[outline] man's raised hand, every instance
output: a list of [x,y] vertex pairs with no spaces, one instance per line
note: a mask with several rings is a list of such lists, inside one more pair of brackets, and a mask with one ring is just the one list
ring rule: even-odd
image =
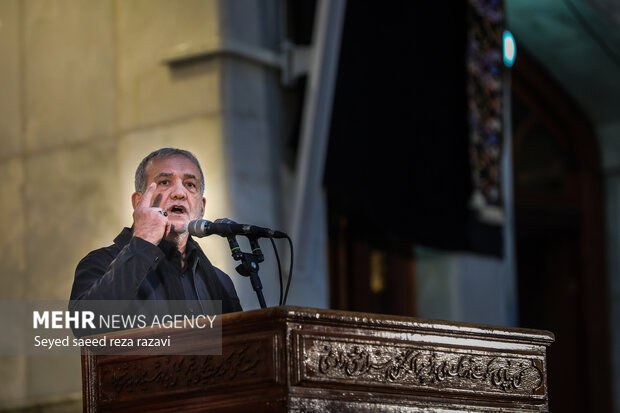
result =
[[161,240],[170,232],[171,226],[165,212],[159,206],[161,203],[162,195],[158,194],[153,201],[153,196],[156,189],[156,184],[152,183],[143,194],[135,208],[133,214],[134,223],[133,232],[134,236],[139,237],[157,246]]

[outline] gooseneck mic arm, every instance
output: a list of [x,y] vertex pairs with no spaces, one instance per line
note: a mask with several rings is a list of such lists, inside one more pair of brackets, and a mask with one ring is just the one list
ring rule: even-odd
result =
[[250,236],[256,238],[286,238],[288,235],[280,231],[276,231],[266,228],[244,224],[238,224],[231,221],[223,222],[213,222],[202,219],[191,220],[188,226],[188,230],[191,235],[197,237],[203,237],[211,235],[218,235],[224,237],[240,235]]
[[260,262],[264,261],[264,257],[259,246],[256,238],[250,238],[250,243],[253,251],[249,253],[234,249],[231,243],[231,251],[234,259],[241,262],[235,269],[240,275],[249,277],[252,287],[256,293],[261,308],[266,308],[266,304],[262,290],[262,284],[258,275],[259,267]]
[[[261,227],[250,225],[238,224],[226,218],[222,218],[212,222],[207,220],[201,219],[192,220],[188,225],[188,231],[192,236],[199,237],[203,237],[215,234],[227,238],[229,243],[233,260],[242,262],[235,269],[240,275],[249,277],[253,288],[256,293],[261,308],[266,308],[266,303],[262,291],[262,284],[258,275],[259,263],[265,260],[258,242],[258,238],[289,238],[285,233]],[[236,240],[236,235],[242,235],[247,237],[250,243],[252,249],[252,253],[247,253],[240,250],[239,245]]]

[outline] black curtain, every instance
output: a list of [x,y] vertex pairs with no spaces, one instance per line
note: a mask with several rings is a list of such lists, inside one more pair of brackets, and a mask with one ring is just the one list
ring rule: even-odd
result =
[[402,241],[452,250],[465,250],[501,255],[501,228],[482,224],[475,219],[467,206],[472,188],[469,158],[468,117],[466,90],[466,3],[355,0],[347,2],[325,175],[330,210],[336,210],[348,217],[352,227],[358,229],[361,237],[395,237]]

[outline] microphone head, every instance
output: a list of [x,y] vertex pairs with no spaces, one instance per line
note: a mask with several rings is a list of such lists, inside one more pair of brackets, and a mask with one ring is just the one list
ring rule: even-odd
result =
[[188,227],[188,231],[190,235],[197,237],[204,237],[211,234],[207,232],[207,228],[211,223],[210,221],[202,219],[196,219],[189,222]]

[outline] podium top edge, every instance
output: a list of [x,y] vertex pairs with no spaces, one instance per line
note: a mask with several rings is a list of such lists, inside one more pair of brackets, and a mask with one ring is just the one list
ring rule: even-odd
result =
[[280,306],[263,309],[251,310],[235,313],[223,314],[223,323],[245,320],[264,320],[268,319],[294,322],[295,321],[315,323],[339,323],[378,328],[400,329],[428,333],[434,332],[440,334],[474,336],[489,339],[538,342],[547,346],[555,341],[555,337],[552,332],[544,330],[477,324],[391,315],[314,308],[295,306]]

